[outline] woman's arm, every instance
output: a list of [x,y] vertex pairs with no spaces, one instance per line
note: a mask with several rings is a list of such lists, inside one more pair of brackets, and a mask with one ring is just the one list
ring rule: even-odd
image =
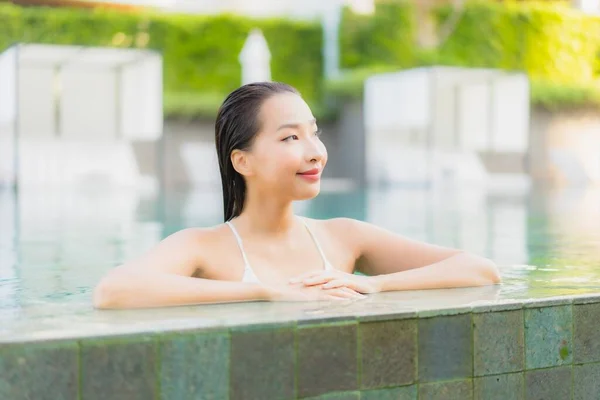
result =
[[[215,274],[205,270],[208,264],[202,256],[218,248],[218,242],[222,241],[222,237],[210,230],[188,229],[176,233],[166,238],[142,256],[115,268],[105,275],[93,291],[93,306],[99,309],[123,309],[157,307],[264,300],[269,301],[300,301],[333,300],[362,297],[363,296],[348,288],[337,288],[326,290],[295,285],[267,286],[260,284],[211,279]],[[194,277],[200,269],[204,278]]]
[[490,285],[499,283],[501,279],[497,267],[491,260],[465,252],[409,239],[369,223],[350,219],[340,219],[334,222],[336,231],[345,236],[358,255],[356,266],[358,270],[372,277],[371,281],[376,289],[384,291],[422,289],[449,288]]
[[421,267],[398,272],[373,276],[373,280],[380,291],[453,288],[463,287],[484,286],[500,283],[501,279],[495,264],[490,260],[470,254],[461,252],[438,262]]
[[96,309],[122,309],[160,307],[245,301],[267,300],[267,292],[266,288],[258,284],[229,281],[222,281],[182,276],[174,274],[151,272],[144,274],[120,272],[108,275],[94,290],[93,304]]
[[93,307],[100,309],[113,309],[136,308],[189,305],[203,303],[231,302],[240,301],[267,300],[268,293],[263,286],[256,284],[196,278],[192,277],[197,269],[203,262],[202,258],[203,248],[210,244],[210,235],[205,231],[198,229],[186,229],[173,234],[166,238],[139,258],[128,262],[109,271],[94,289],[93,296]]

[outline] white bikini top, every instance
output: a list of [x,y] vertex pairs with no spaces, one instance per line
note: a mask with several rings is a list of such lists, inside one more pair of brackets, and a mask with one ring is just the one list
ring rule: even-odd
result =
[[[242,282],[260,283],[260,281],[254,272],[249,262],[243,246],[241,238],[233,224],[229,221],[225,222],[231,229],[235,237],[242,255],[245,266],[243,275]],[[304,224],[311,237],[317,248],[323,261],[325,271],[334,269],[327,259],[316,237],[311,230],[308,225],[304,218],[299,218]]]

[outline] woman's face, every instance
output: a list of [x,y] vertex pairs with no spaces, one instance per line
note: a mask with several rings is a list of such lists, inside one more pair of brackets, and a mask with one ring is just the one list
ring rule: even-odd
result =
[[313,198],[320,192],[320,186],[321,174],[327,162],[327,153],[324,145],[319,138],[319,133],[316,121],[309,107],[301,97],[292,93],[282,93],[271,97],[263,103],[259,115],[260,129],[247,156],[247,167],[250,174],[245,174],[248,185],[257,185],[258,189],[266,193],[270,192],[277,196],[283,196],[291,200],[301,200]]

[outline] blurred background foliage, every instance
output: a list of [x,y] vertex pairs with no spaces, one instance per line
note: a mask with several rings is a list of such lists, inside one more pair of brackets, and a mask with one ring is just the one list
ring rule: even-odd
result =
[[380,1],[376,6],[375,14],[370,15],[356,14],[348,7],[343,9],[340,27],[340,68],[352,68],[385,65],[391,65],[399,67],[409,67],[415,65],[415,57],[416,23],[413,12],[413,8],[410,3],[386,1]]
[[496,68],[511,71],[525,71],[532,80],[532,104],[556,110],[578,107],[600,107],[600,18],[574,10],[559,1],[468,1],[459,9],[445,5],[434,6],[429,17],[440,28],[451,18],[456,19],[449,34],[432,48],[418,47],[414,2],[398,0],[381,0],[376,3],[375,13],[368,15],[353,13],[349,7],[343,10],[340,28],[340,61],[343,72],[339,78],[326,82],[323,76],[322,29],[319,21],[302,22],[285,19],[256,19],[232,15],[207,16],[162,14],[144,11],[68,8],[25,7],[0,2],[0,50],[18,42],[26,42],[147,48],[160,51],[164,56],[165,117],[212,117],[225,95],[240,84],[241,71],[238,56],[250,29],[261,28],[272,53],[271,66],[273,79],[288,82],[300,90],[319,117],[333,115],[331,98],[340,97],[358,98],[361,94],[364,81],[370,74],[420,66],[439,65]]
[[18,42],[30,42],[77,45],[131,47],[154,49],[162,53],[164,64],[165,109],[167,116],[213,115],[225,95],[240,85],[241,67],[238,61],[238,56],[251,29],[259,27],[268,42],[271,53],[271,69],[273,79],[287,82],[298,88],[309,102],[317,104],[322,96],[322,32],[320,24],[295,21],[284,19],[254,19],[231,15],[206,16],[162,14],[149,12],[129,12],[101,9],[22,7],[7,3],[0,3],[0,50]]
[[[345,58],[346,66],[357,67],[347,71],[338,79],[325,85],[329,91],[344,97],[357,97],[362,94],[362,81],[372,73],[390,71],[402,68],[435,65],[494,68],[510,71],[525,71],[531,79],[532,104],[556,110],[578,107],[600,107],[600,17],[582,13],[559,1],[480,1],[468,1],[460,11],[446,5],[434,8],[432,15],[437,26],[442,26],[457,11],[460,15],[447,39],[434,48],[424,49],[412,45],[411,51],[405,53],[407,57],[390,60],[390,56],[380,56],[378,51],[365,52],[360,62],[355,61],[357,52],[350,50],[352,65]],[[369,34],[405,38],[400,47],[404,47],[404,42],[415,43],[414,25],[395,17],[396,24],[390,23],[380,30],[371,30]],[[410,15],[414,2],[387,2],[384,7],[378,6],[372,19],[376,20],[378,14],[395,15]],[[350,25],[354,17],[350,10],[344,12],[345,25]],[[343,41],[342,54],[348,51],[348,43]],[[349,34],[343,30],[341,36]],[[397,9],[390,13],[390,8]]]

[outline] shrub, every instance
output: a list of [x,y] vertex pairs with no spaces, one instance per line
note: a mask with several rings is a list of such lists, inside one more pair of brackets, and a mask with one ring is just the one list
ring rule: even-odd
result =
[[149,12],[125,12],[98,8],[94,9],[33,7],[21,7],[6,3],[0,3],[0,51],[14,43],[45,43],[73,45],[150,48],[162,52],[164,65],[165,110],[168,115],[213,114],[215,107],[228,93],[240,85],[241,71],[238,56],[251,29],[260,28],[265,36],[271,52],[271,71],[273,80],[283,81],[297,87],[310,104],[318,106],[322,96],[322,28],[318,22],[301,22],[284,19],[255,19],[230,15],[211,16],[160,14]]

